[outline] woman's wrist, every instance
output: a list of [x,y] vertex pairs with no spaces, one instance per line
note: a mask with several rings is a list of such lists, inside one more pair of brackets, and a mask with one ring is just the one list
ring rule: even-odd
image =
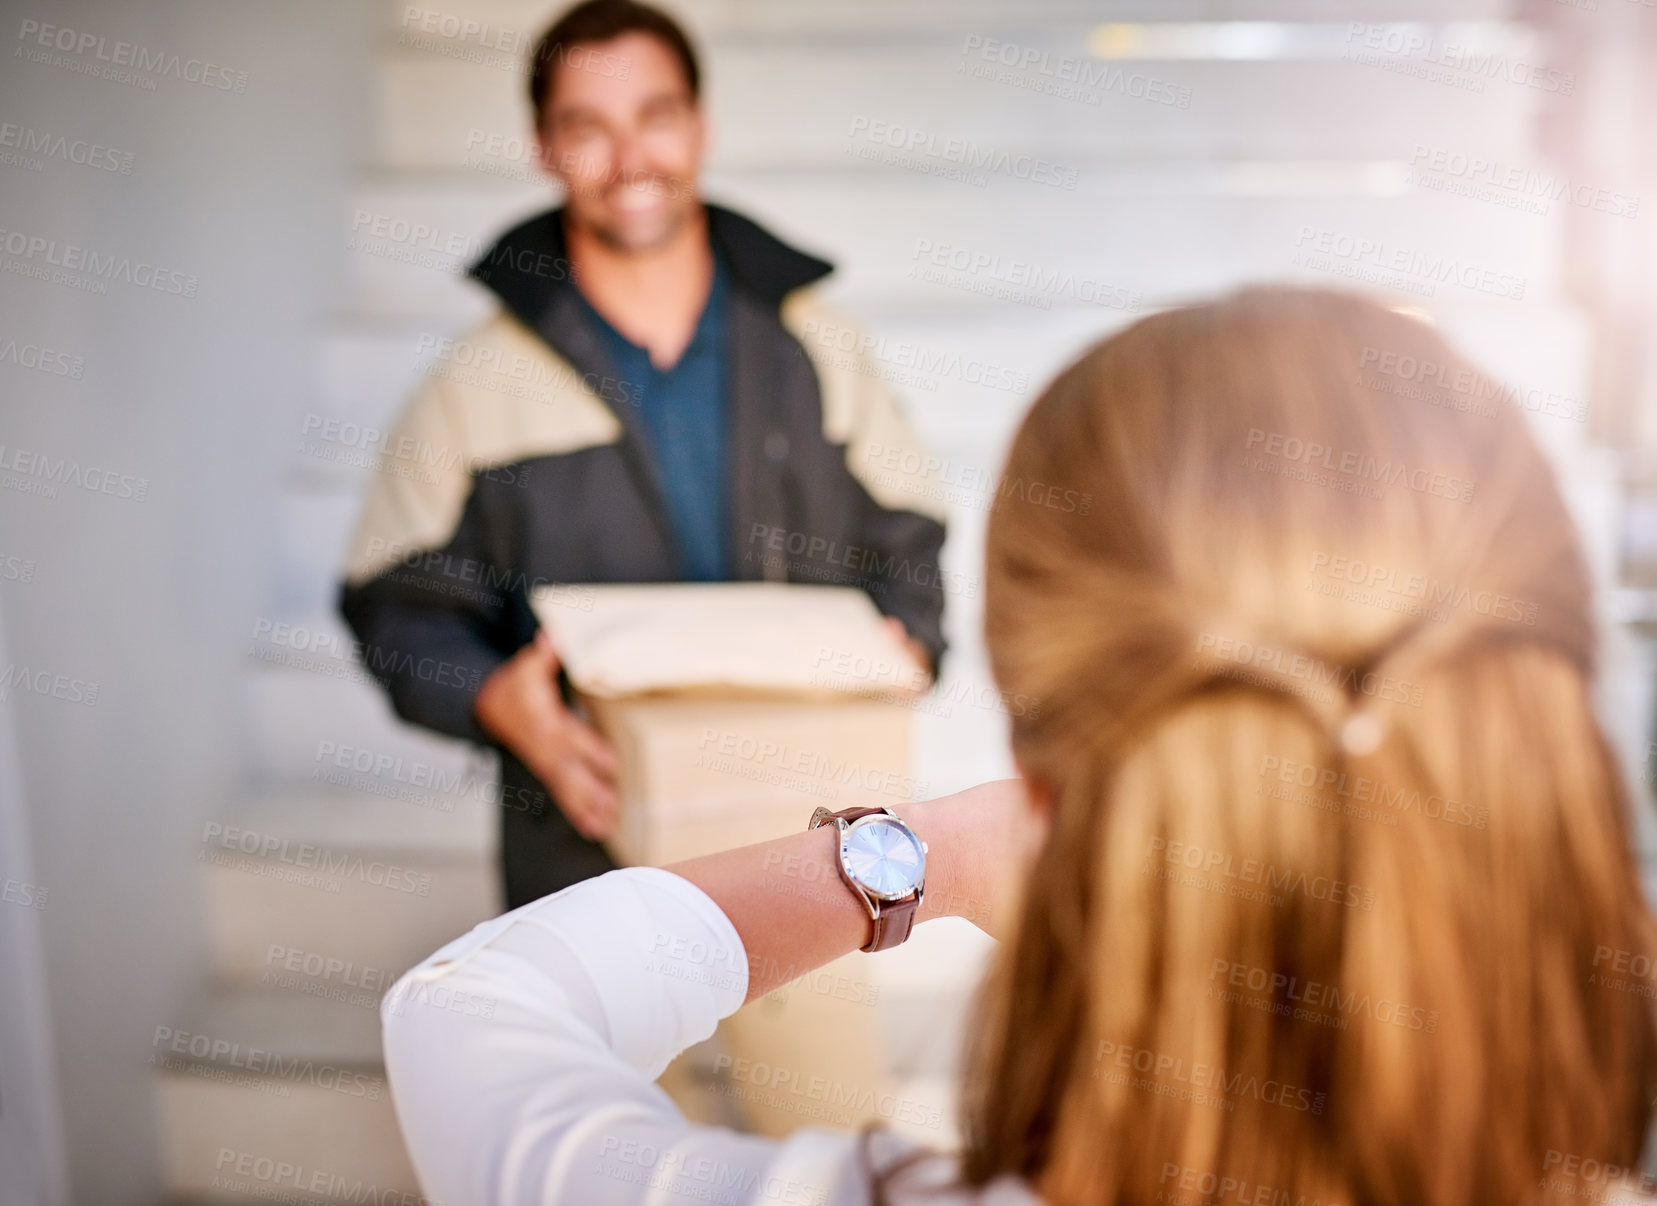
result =
[[925,891],[918,922],[942,916],[960,916],[989,933],[997,934],[1007,911],[1006,895],[1009,876],[1015,881],[1028,846],[1028,807],[1021,782],[1006,779],[950,795],[894,809],[928,845]]
[[973,810],[961,807],[960,801],[953,797],[944,797],[918,803],[898,811],[927,845],[925,890],[917,922],[945,916],[960,916],[982,925],[990,910],[977,884],[982,880],[975,850],[977,843]]
[[[866,907],[840,875],[836,837],[832,830],[802,831],[759,844],[672,865],[668,869],[698,886],[726,913],[744,943],[750,965],[749,1000],[867,943],[870,925]],[[1006,911],[996,898],[1017,869],[1018,851],[1028,846],[1018,835],[1027,810],[1017,781],[1006,781],[893,809],[928,846],[925,888],[917,922],[948,915],[962,916],[994,935]]]
[[959,815],[948,807],[948,798],[914,802],[910,805],[893,807],[893,811],[912,828],[927,847],[923,898],[916,917],[917,923],[955,914],[961,897],[961,859],[962,835]]

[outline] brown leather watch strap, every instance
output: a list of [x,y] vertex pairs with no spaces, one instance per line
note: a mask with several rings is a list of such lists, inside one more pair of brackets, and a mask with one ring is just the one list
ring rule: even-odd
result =
[[844,820],[849,824],[866,816],[876,814],[891,815],[891,810],[883,806],[863,806],[850,808],[836,812],[828,812],[822,809],[814,818],[811,828],[816,828],[836,820]]
[[913,895],[895,902],[883,901],[879,903],[871,941],[860,950],[871,952],[886,950],[901,944],[909,937],[920,902],[917,895]]

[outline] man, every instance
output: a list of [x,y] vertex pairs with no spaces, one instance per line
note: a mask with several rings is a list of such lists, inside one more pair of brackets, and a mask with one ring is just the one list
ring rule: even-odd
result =
[[501,749],[503,877],[510,908],[614,866],[602,844],[618,811],[613,750],[567,704],[556,651],[529,611],[528,591],[542,583],[786,580],[861,585],[900,630],[928,675],[944,650],[937,558],[944,534],[937,478],[849,325],[821,309],[805,287],[832,271],[828,263],[788,246],[746,218],[700,200],[696,184],[706,138],[696,58],[683,32],[666,14],[631,0],[591,0],[564,14],[537,46],[530,83],[539,163],[564,186],[565,205],[508,231],[470,272],[500,300],[499,313],[455,346],[407,408],[387,446],[439,467],[374,480],[351,552],[340,608],[364,646],[364,658],[405,720]]

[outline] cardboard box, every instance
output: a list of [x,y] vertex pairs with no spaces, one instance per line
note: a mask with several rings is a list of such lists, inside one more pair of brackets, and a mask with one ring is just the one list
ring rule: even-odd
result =
[[584,710],[618,750],[623,803],[620,830],[610,844],[620,862],[657,865],[798,831],[819,804],[835,809],[874,804],[897,806],[927,794],[910,772],[912,710],[907,704],[918,684],[916,668],[864,593],[846,588],[738,583],[649,586],[586,586],[545,589],[535,597],[537,614],[552,636]]
[[[802,831],[816,806],[901,805],[929,794],[911,774],[912,697],[924,679],[864,593],[843,588],[744,584],[556,587],[537,594],[536,613],[551,634],[584,710],[618,750],[623,815],[610,847],[623,863],[659,865]],[[691,1117],[728,1120],[756,1133],[782,1137],[802,1125],[856,1126],[875,1121],[890,1062],[881,1047],[881,1014],[868,1003],[798,989],[754,1002],[723,1023],[707,1051],[688,1053],[662,1082]],[[824,1116],[821,1102],[793,1090],[810,1085],[837,1086],[835,1115]],[[766,1068],[766,1084],[731,1076],[733,1068]],[[864,956],[855,953],[833,965],[854,978]]]
[[683,698],[591,699],[583,701],[597,726],[614,743],[621,766],[622,815],[619,831],[609,844],[620,861],[656,866],[803,830],[818,805],[836,810],[861,805],[900,806],[925,794],[910,772],[912,710],[900,705],[851,697],[836,700]]
[[585,696],[629,699],[652,694],[689,694],[730,698],[746,695],[834,698],[847,696],[908,697],[926,689],[926,672],[915,664],[867,595],[853,588],[746,582],[705,584],[543,586],[531,599],[538,619],[553,637],[568,676]]

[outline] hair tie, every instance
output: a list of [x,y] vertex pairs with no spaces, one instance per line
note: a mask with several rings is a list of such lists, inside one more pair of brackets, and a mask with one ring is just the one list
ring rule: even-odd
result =
[[1343,721],[1338,732],[1338,744],[1345,754],[1352,757],[1363,757],[1373,753],[1379,748],[1384,737],[1384,728],[1379,718],[1370,709],[1362,708],[1351,712]]

